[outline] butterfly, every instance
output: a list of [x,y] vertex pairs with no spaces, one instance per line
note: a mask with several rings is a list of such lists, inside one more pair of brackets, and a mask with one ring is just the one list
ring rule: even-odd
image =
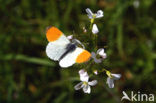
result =
[[46,32],[46,37],[49,42],[46,48],[46,53],[49,58],[55,61],[58,61],[60,66],[63,68],[66,68],[71,66],[76,63],[83,63],[89,60],[91,56],[91,53],[86,50],[82,48],[77,46],[77,42],[75,41],[70,41],[58,28],[54,27],[50,27]]

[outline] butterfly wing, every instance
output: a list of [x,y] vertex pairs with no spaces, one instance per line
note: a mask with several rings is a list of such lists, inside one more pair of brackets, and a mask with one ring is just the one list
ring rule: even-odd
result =
[[66,46],[67,45],[63,44],[62,45],[50,42],[49,42],[46,48],[46,53],[49,58],[55,61],[58,61],[61,56],[66,52]]
[[47,39],[49,42],[46,48],[46,53],[49,58],[55,61],[58,61],[61,56],[66,52],[66,47],[70,42],[67,38],[60,30],[55,27],[51,27],[47,30],[46,35]]
[[74,51],[69,53],[64,57],[60,60],[59,65],[64,68],[66,68],[73,65],[73,64],[78,63],[82,63],[88,61],[91,56],[91,55],[88,51],[81,48],[77,47]]
[[67,38],[58,28],[54,27],[51,27],[47,30],[46,35],[47,39],[50,43],[51,42],[58,44],[67,44],[71,42],[67,39]]

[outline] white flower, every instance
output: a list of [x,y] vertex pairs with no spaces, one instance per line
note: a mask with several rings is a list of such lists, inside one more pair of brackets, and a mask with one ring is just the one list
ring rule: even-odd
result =
[[104,48],[101,48],[97,50],[97,54],[99,54],[104,60],[107,56],[106,53],[105,54]]
[[84,33],[88,32],[87,31],[85,27],[82,28]]
[[96,16],[96,18],[101,18],[105,15],[103,15],[103,11],[102,10],[98,10]]
[[88,12],[88,16],[91,20],[92,19],[94,14],[92,12],[88,7],[86,10],[87,14]]
[[79,69],[80,80],[83,81],[88,81],[89,80],[89,76],[87,72],[83,69],[81,69],[80,71]]
[[94,52],[91,52],[91,56],[94,60],[95,63],[101,63],[102,61],[102,59],[101,58],[97,59],[96,55],[98,55]]
[[67,36],[68,41],[69,40],[73,39],[73,35],[68,35],[70,36]]
[[81,82],[77,84],[74,88],[76,89],[74,90],[78,90],[82,88],[83,88],[84,93],[86,93],[90,94],[91,90],[91,87],[89,86],[93,86],[97,84],[97,80],[94,80],[89,82],[89,77],[87,72],[83,69],[79,71],[80,78]]
[[102,10],[98,10],[97,13],[93,13],[88,7],[86,10],[86,11],[88,15],[89,19],[100,18],[104,16],[103,13],[103,11]]
[[92,31],[93,34],[97,34],[99,31],[96,24],[93,24]]
[[117,80],[121,78],[121,74],[113,74],[108,71],[106,73],[108,76],[106,84],[107,83],[109,87],[110,88],[114,88],[114,80]]
[[98,71],[96,70],[93,71],[95,75],[98,75]]
[[[91,56],[94,60],[95,63],[101,63],[103,59],[105,59],[107,55],[106,54],[104,51],[104,48],[101,48],[97,50],[97,53],[93,52],[91,52],[91,55],[93,56]],[[101,57],[103,58],[97,58],[97,54],[98,55]]]
[[133,6],[136,8],[138,8],[140,4],[140,1],[139,0],[135,0],[133,3]]

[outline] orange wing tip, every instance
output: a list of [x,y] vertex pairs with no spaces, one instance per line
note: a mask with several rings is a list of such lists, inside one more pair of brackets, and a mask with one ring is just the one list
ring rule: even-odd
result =
[[52,42],[58,40],[61,36],[63,34],[58,28],[54,27],[49,27],[46,33],[47,40],[50,42]]
[[91,55],[88,51],[85,50],[81,53],[80,53],[76,59],[76,63],[82,63],[88,61],[90,59]]

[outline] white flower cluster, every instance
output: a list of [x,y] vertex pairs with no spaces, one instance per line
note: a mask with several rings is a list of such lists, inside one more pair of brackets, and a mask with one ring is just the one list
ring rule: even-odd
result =
[[[81,82],[76,85],[75,84],[75,88],[74,86],[75,90],[78,90],[82,88],[84,93],[86,93],[90,94],[91,92],[91,86],[94,86],[98,83],[97,80],[95,80],[89,81],[89,76],[87,72],[88,71],[86,71],[83,69],[82,68],[79,72]],[[108,84],[109,88],[114,88],[114,80],[117,80],[121,78],[121,74],[115,74],[111,73],[108,71],[106,71],[106,73],[108,76],[106,83]],[[93,72],[97,75],[98,74],[97,71]]]
[[[102,10],[98,10],[97,13],[93,13],[88,7],[86,10],[86,11],[89,18],[90,20],[91,18],[91,23],[93,23],[95,18],[101,18],[105,15],[103,15],[103,11]],[[93,24],[92,28],[92,32],[93,34],[97,34],[99,32],[98,28],[96,24]]]
[[[95,80],[89,81],[89,77],[90,78],[86,70],[85,69],[81,69],[79,72],[80,80],[81,82],[77,84],[74,88],[75,88],[75,90],[83,89],[83,92],[86,93],[90,94],[91,92],[91,86],[95,86],[98,83],[97,80]],[[94,24],[94,19],[98,18],[102,18],[104,15],[103,16],[103,12],[102,10],[98,10],[97,13],[93,13],[88,7],[86,10],[86,11],[89,18],[90,20],[91,18],[91,24],[92,32],[93,34],[97,34],[99,32],[98,28],[96,24]],[[101,70],[103,71],[94,70],[93,72],[96,76],[97,74],[98,76],[99,72],[105,72],[108,77],[107,78],[106,85],[107,83],[109,88],[114,88],[114,81],[119,79],[121,78],[121,74],[116,74],[112,73],[109,71],[105,69]],[[91,56],[95,63],[100,63],[107,57],[107,53],[106,55],[104,48],[101,48],[97,50],[96,53],[94,52],[91,53]],[[69,36],[68,39],[70,39],[73,37]],[[79,44],[81,44],[80,42]]]

